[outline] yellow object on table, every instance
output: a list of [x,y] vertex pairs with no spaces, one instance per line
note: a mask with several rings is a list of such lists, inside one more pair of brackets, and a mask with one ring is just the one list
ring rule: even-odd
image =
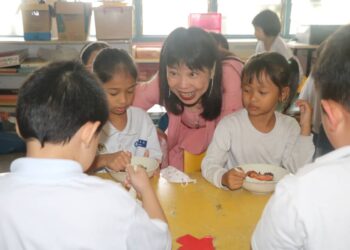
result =
[[[256,224],[270,195],[255,195],[243,189],[232,191],[219,189],[209,183],[197,172],[188,175],[192,178],[197,179],[197,183],[185,185],[170,183],[165,179],[160,177],[153,177],[151,181],[166,215],[169,225],[173,241],[173,249],[177,249],[181,246],[176,241],[176,239],[186,234],[190,234],[197,238],[202,238],[206,236],[212,236],[215,249],[220,250],[246,250],[250,249],[250,239]],[[102,175],[98,175],[104,178],[110,178],[107,174]]]

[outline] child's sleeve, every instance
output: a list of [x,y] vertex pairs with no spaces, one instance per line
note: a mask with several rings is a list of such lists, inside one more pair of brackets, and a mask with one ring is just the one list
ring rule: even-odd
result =
[[149,150],[149,157],[156,159],[160,161],[162,160],[162,153],[159,140],[158,137],[156,128],[152,120],[148,114],[149,113],[144,112],[144,122],[143,120],[144,128],[144,133],[146,134],[142,135],[146,138],[147,144],[146,149]]
[[229,158],[230,151],[231,147],[232,137],[232,133],[229,131],[234,129],[230,123],[228,119],[224,118],[224,119],[220,121],[214,132],[213,138],[208,148],[205,156],[202,162],[201,169],[202,174],[204,178],[219,188],[224,188],[221,181],[223,176],[228,170],[225,166]]
[[166,223],[158,219],[151,219],[143,209],[139,206],[137,206],[135,212],[133,220],[127,233],[127,249],[142,250],[146,249],[159,250],[171,250],[171,246],[172,242],[168,226]]
[[299,213],[297,203],[295,198],[298,193],[295,177],[293,176],[288,176],[279,182],[273,195],[267,204],[261,218],[256,227],[252,237],[251,244],[253,250],[264,249],[301,249],[306,238],[307,237],[304,226]]
[[306,164],[311,162],[315,151],[315,147],[313,141],[313,135],[308,136],[304,136],[300,135],[300,128],[298,123],[294,120],[292,120],[291,126],[288,132],[290,136],[287,136],[288,140],[283,156],[282,163],[283,166],[293,173],[296,173],[298,169],[302,167]]

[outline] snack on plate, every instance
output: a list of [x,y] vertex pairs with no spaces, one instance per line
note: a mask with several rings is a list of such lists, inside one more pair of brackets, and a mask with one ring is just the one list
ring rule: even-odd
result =
[[269,172],[264,173],[253,171],[255,170],[250,170],[252,171],[248,171],[247,174],[248,177],[256,179],[262,181],[272,181],[274,177],[273,173]]

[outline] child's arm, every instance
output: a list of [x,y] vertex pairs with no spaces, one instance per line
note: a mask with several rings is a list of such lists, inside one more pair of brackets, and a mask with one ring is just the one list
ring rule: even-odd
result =
[[229,170],[226,165],[232,153],[232,146],[234,135],[234,131],[235,125],[230,121],[228,117],[224,117],[219,123],[216,128],[214,133],[213,138],[207,150],[204,158],[201,165],[201,172],[204,178],[210,182],[214,185],[219,188],[223,188],[224,184],[222,181],[224,176]]
[[119,151],[119,152],[108,154],[104,154],[96,155],[95,159],[92,166],[93,169],[97,169],[103,167],[107,167],[113,170],[117,171],[124,170],[127,165],[130,164],[131,160],[131,153],[126,151]]
[[312,113],[312,109],[310,104],[305,100],[302,100],[300,99],[296,101],[296,107],[297,105],[300,109],[300,119],[299,123],[301,128],[301,135],[308,136],[311,134]]
[[143,206],[145,210],[148,214],[150,218],[157,219],[167,222],[165,215],[158,200],[149,180],[147,174],[143,168],[138,168],[135,170],[131,164],[127,165],[126,170],[129,176],[131,184],[135,189],[141,196],[143,202]]

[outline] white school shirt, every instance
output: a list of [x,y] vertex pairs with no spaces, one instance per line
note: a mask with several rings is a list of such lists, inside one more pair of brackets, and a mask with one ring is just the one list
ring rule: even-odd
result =
[[[292,50],[291,50],[280,36],[277,36],[274,41],[269,51],[267,52],[276,52],[282,55],[288,60],[293,56]],[[258,40],[256,47],[256,54],[262,53],[267,51],[264,45],[263,41]]]
[[121,131],[118,130],[108,121],[103,128],[101,134],[98,148],[99,154],[114,153],[120,151],[127,151],[131,152],[133,156],[144,156],[145,150],[149,149],[149,157],[159,160],[162,160],[162,154],[156,130],[156,128],[148,114],[142,109],[135,107],[129,107],[127,110],[127,123],[125,128]]
[[252,248],[255,250],[293,249],[316,250],[350,250],[350,239],[349,235],[350,223],[350,147],[347,146],[336,150],[316,159],[315,163],[306,166],[298,171],[296,175],[289,175],[282,179],[278,184],[275,192],[270,199],[254,232],[252,239]]
[[171,249],[171,242],[167,224],[160,220],[150,218],[140,205],[136,202],[120,184],[84,174],[79,163],[70,160],[21,158],[11,163],[11,173],[0,177],[0,250],[7,250],[49,250],[63,249],[67,250],[88,249],[104,250],[145,249]]
[[259,40],[257,43],[255,54],[257,54],[265,52],[276,52],[284,56],[286,60],[288,60],[293,57],[296,61],[297,61],[299,70],[300,80],[301,81],[304,76],[303,68],[299,60],[296,56],[294,56],[292,51],[288,46],[284,40],[279,36],[277,36],[274,41],[269,51],[267,51],[263,42]]
[[209,146],[201,166],[203,177],[219,188],[223,188],[221,181],[223,176],[228,170],[243,164],[263,163],[282,166],[292,172],[296,172],[297,168],[301,167],[307,163],[311,162],[315,149],[312,139],[312,135],[308,136],[304,136],[300,135],[300,127],[295,119],[279,112],[275,111],[276,120],[274,128],[269,133],[263,133],[257,130],[252,124],[249,119],[247,109],[242,109],[226,116],[220,121],[215,130],[212,141]]

